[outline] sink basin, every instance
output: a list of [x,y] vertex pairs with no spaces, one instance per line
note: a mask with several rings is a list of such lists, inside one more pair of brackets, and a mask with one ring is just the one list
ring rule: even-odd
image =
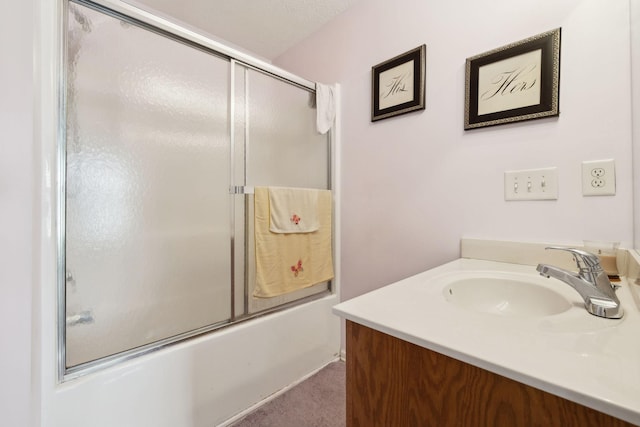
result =
[[479,312],[504,316],[529,317],[537,317],[555,315],[568,310],[573,306],[564,296],[553,290],[536,283],[533,279],[525,278],[481,276],[477,277],[456,278],[443,288],[443,295],[447,301],[462,308]]

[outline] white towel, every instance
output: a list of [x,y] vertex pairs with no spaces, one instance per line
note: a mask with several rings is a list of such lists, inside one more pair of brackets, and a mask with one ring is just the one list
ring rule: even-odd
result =
[[335,118],[336,110],[334,91],[332,86],[319,83],[316,83],[317,132],[324,134],[332,127]]
[[317,231],[320,225],[318,213],[318,195],[320,190],[301,188],[268,187],[269,203],[270,231],[274,233],[284,234],[291,233],[308,233]]

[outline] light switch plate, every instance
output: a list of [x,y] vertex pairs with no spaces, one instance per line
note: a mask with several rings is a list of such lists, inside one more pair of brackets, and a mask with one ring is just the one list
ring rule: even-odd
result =
[[614,159],[605,159],[607,160],[589,161],[582,162],[582,191],[584,196],[608,196],[616,194],[615,169],[615,163]]
[[554,200],[558,198],[558,190],[557,167],[550,167],[548,168],[508,171],[505,171],[504,182],[504,196],[506,201],[535,200]]

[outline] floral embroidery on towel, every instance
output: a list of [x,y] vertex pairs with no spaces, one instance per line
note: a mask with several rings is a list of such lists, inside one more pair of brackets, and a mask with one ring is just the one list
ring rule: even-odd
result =
[[298,215],[294,213],[290,219],[295,225],[298,225],[301,219]]
[[295,277],[297,277],[299,273],[303,271],[302,265],[302,261],[299,259],[296,265],[291,266],[291,270],[294,274]]

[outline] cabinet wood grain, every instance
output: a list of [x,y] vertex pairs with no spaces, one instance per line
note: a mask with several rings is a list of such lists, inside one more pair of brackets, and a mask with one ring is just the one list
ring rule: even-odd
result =
[[347,320],[347,391],[347,427],[447,427],[481,426],[494,427],[516,427],[520,426],[561,427],[575,426],[584,427],[612,427],[633,426],[628,423],[579,404],[396,338]]

